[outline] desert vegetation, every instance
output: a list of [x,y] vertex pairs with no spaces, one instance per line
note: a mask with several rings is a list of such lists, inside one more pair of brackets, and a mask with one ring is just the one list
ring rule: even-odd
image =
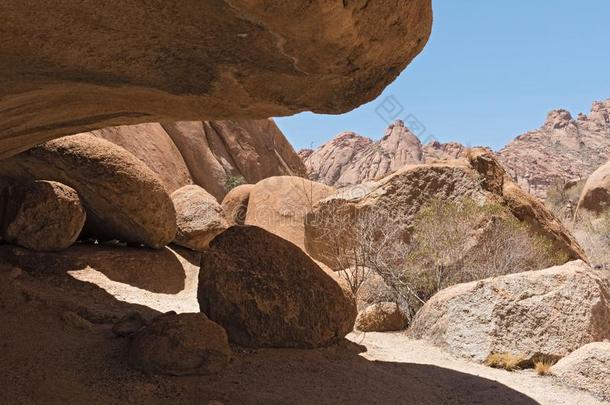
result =
[[368,209],[358,213],[346,213],[327,218],[333,224],[327,224],[326,229],[337,234],[327,239],[332,241],[336,268],[345,269],[339,273],[354,294],[358,296],[361,288],[373,274],[380,276],[393,294],[395,299],[410,319],[425,302],[437,292],[452,285],[510,273],[540,269],[565,261],[564,257],[553,250],[549,241],[532,233],[529,228],[507,213],[504,208],[496,204],[480,204],[469,198],[458,201],[430,200],[416,215],[413,222],[390,213],[383,209]]

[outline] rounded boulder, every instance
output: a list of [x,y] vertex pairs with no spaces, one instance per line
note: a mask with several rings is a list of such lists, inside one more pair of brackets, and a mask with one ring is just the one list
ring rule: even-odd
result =
[[361,311],[357,316],[355,328],[364,332],[384,332],[401,330],[406,328],[408,324],[407,318],[396,303],[390,302],[381,302],[372,305]]
[[344,289],[297,246],[263,229],[252,226],[234,226],[217,237],[211,244],[211,249],[203,254],[199,277],[198,298],[201,310],[225,328],[231,341],[242,346],[255,347],[302,347],[309,348],[329,345],[343,338],[352,330],[356,314],[356,307],[354,297]]
[[210,242],[219,234],[225,230],[228,226],[223,213],[223,209],[214,197],[201,187],[194,185],[189,185],[181,188],[172,193],[172,198],[176,212],[177,231],[174,243],[196,251],[202,251],[208,249]]
[[42,144],[14,157],[4,160],[0,168],[0,177],[21,181],[42,179],[57,181],[75,189],[80,196],[87,212],[87,218],[84,229],[85,236],[104,240],[115,239],[134,244],[142,244],[155,248],[160,248],[173,240],[176,232],[176,218],[173,204],[158,176],[146,164],[124,149],[108,141],[86,134],[81,134],[61,138]]
[[67,248],[75,242],[80,234],[86,219],[86,215],[79,196],[75,190],[63,184],[51,181],[35,181],[8,187],[3,190],[0,203],[3,207],[1,222],[2,237],[5,241],[38,251],[59,251]]

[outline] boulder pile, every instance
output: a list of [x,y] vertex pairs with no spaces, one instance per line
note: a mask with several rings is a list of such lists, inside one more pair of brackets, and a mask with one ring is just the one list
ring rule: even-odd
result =
[[77,191],[88,215],[83,232],[85,236],[103,240],[117,239],[125,242],[157,248],[167,245],[173,240],[176,232],[176,220],[174,206],[166,190],[155,173],[140,160],[124,149],[110,142],[88,135],[74,135],[51,141],[33,148],[23,153],[0,162],[0,176],[18,184],[38,180],[52,180],[63,184]]

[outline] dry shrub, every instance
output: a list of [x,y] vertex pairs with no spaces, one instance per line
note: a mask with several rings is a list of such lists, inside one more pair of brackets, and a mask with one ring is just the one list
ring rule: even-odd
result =
[[545,361],[538,361],[534,363],[534,368],[537,374],[541,376],[551,375],[551,369],[553,365],[553,363]]
[[467,198],[460,201],[431,200],[410,220],[393,212],[388,212],[381,208],[370,208],[353,216],[341,215],[330,216],[323,228],[338,234],[327,238],[338,268],[347,270],[340,273],[356,296],[370,271],[379,275],[395,295],[395,299],[410,319],[427,300],[440,290],[456,284],[506,274],[544,268],[562,262],[565,258],[553,251],[551,242],[532,233],[528,227],[517,220],[505,208],[495,204],[477,204],[474,200]]
[[520,364],[524,361],[524,357],[520,355],[516,355],[508,353],[495,353],[490,355],[489,355],[485,362],[486,365],[490,367],[495,368],[503,369],[508,371],[512,371],[516,370],[520,368]]

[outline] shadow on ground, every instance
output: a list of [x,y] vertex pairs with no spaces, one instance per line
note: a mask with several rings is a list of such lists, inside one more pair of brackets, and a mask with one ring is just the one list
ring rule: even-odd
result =
[[[235,347],[233,363],[223,375],[202,377],[179,377],[149,376],[130,369],[127,363],[128,339],[115,337],[109,332],[112,321],[134,309],[143,312],[146,317],[155,316],[155,312],[147,308],[120,302],[95,285],[78,281],[66,273],[37,271],[16,271],[7,266],[0,266],[0,349],[3,358],[0,364],[0,403],[39,404],[87,403],[92,404],[207,404],[211,401],[219,401],[224,404],[509,404],[537,404],[534,400],[497,382],[471,375],[429,365],[370,361],[360,356],[361,347],[348,341],[332,347],[314,350],[277,349],[249,350]],[[66,310],[76,313],[93,324],[89,329],[67,322],[62,317]]]

